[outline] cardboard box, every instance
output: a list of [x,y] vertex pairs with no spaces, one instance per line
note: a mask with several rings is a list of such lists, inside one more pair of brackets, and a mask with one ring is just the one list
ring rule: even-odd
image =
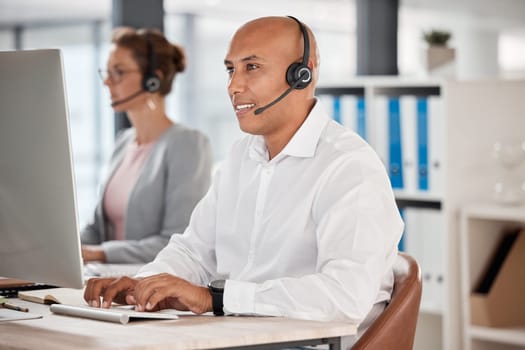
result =
[[[475,325],[493,327],[502,327],[525,326],[525,229],[520,232],[515,233],[516,236],[511,244],[507,243],[507,250],[502,253],[502,245],[499,246],[493,258],[489,263],[496,266],[488,266],[487,271],[489,275],[484,277],[488,285],[485,286],[485,290],[479,293],[473,293],[470,298],[471,310],[471,323]],[[490,277],[490,272],[495,273],[495,276]],[[498,252],[500,261],[498,262]]]

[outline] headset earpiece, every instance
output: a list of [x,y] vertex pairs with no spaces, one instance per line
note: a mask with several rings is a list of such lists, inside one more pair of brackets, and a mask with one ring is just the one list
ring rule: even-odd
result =
[[279,96],[271,102],[261,107],[257,108],[254,112],[255,115],[259,115],[285,98],[289,93],[295,89],[303,89],[308,86],[312,79],[312,70],[308,67],[309,53],[310,52],[309,45],[309,40],[307,31],[304,25],[299,20],[291,16],[287,16],[296,21],[300,27],[304,41],[304,48],[302,62],[296,62],[291,64],[288,68],[286,74],[286,80],[290,87]]
[[148,55],[148,69],[142,80],[142,89],[147,92],[151,93],[156,92],[160,89],[161,81],[159,77],[156,73],[157,64],[156,59],[156,54],[152,43],[149,39],[146,33],[145,39],[146,39]]
[[312,74],[310,68],[302,65],[303,64],[298,62],[290,65],[287,70],[286,77],[287,83],[292,86],[299,80],[301,81],[296,85],[295,89],[303,89],[308,86],[311,81]]
[[288,84],[296,89],[303,89],[308,86],[312,79],[312,74],[311,70],[308,66],[309,55],[310,51],[309,39],[307,31],[304,25],[299,20],[291,16],[287,16],[296,21],[298,24],[302,33],[304,42],[304,49],[302,62],[296,62],[291,64],[288,68],[286,74],[286,80]]
[[142,83],[143,85],[143,90],[144,90],[151,93],[158,91],[160,87],[160,80],[159,78],[156,74],[154,75],[145,76]]

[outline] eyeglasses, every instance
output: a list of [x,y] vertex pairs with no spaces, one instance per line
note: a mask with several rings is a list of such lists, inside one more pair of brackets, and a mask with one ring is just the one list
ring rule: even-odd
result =
[[129,73],[135,72],[139,72],[141,71],[136,69],[134,70],[125,70],[117,68],[115,69],[107,69],[109,70],[99,69],[98,72],[103,82],[105,82],[108,78],[112,83],[117,84],[121,82],[126,74]]

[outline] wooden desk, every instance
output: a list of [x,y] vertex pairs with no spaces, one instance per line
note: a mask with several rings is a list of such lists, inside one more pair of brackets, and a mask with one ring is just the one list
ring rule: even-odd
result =
[[177,320],[135,321],[125,325],[51,314],[48,306],[12,299],[13,303],[23,306],[29,307],[31,313],[43,314],[44,318],[0,323],[0,348],[19,349],[52,349],[56,350],[67,349],[145,349],[149,350],[166,349],[213,349],[219,348],[242,349],[278,349],[284,347],[329,344],[331,349],[339,350],[341,337],[356,334],[357,325],[339,322],[326,322],[307,321],[270,317],[216,317],[212,315],[183,315]]

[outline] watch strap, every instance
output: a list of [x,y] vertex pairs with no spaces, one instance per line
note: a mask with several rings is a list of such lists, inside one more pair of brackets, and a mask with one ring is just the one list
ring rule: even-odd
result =
[[224,315],[223,304],[223,299],[224,291],[222,290],[218,290],[211,287],[209,289],[212,299],[212,304],[213,312],[215,316],[222,316]]

